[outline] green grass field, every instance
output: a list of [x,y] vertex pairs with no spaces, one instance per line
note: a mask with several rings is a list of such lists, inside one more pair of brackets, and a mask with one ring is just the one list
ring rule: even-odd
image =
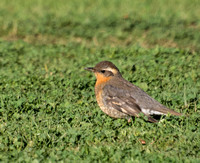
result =
[[[200,0],[164,0],[160,1],[152,0],[109,0],[96,1],[90,0],[33,0],[0,0],[0,162],[116,162],[200,162],[200,20]],[[109,60],[116,64],[122,73],[123,77],[141,88],[158,101],[176,111],[184,113],[183,117],[174,117],[170,116],[162,117],[159,123],[155,124],[147,122],[141,118],[137,118],[130,123],[123,119],[113,119],[103,113],[97,105],[94,93],[95,76],[84,70],[84,67],[93,66],[102,60]]]

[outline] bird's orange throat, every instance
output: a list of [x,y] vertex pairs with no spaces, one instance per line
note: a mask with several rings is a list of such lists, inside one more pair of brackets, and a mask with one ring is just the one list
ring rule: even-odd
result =
[[95,86],[101,85],[102,84],[110,80],[112,78],[110,77],[106,77],[102,74],[98,73],[95,73],[95,75],[97,80]]

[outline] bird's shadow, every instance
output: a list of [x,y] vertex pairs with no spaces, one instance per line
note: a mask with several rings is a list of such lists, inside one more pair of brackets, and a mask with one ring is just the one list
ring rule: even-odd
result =
[[160,121],[164,115],[152,115],[150,116],[158,121]]
[[[165,118],[165,115],[151,115],[151,117],[155,119],[155,121],[156,119],[158,123],[164,116]],[[129,124],[133,119],[134,122],[136,117],[132,116],[131,118],[127,119],[128,121]],[[145,121],[149,122],[150,123],[154,123],[148,120],[144,118],[146,117],[143,117]],[[140,118],[141,118],[141,117],[140,116]]]

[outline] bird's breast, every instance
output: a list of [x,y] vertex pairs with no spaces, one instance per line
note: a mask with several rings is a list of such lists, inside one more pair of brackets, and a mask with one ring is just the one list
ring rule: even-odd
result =
[[96,79],[97,79],[96,82],[95,86],[103,85],[107,83],[112,77],[110,76],[111,77],[106,77],[103,75],[99,73],[95,73]]
[[119,111],[115,108],[114,108],[105,102],[103,90],[103,85],[101,85],[97,86],[99,85],[95,86],[95,93],[97,102],[101,110],[108,115],[114,118],[123,118],[128,117],[128,115]]

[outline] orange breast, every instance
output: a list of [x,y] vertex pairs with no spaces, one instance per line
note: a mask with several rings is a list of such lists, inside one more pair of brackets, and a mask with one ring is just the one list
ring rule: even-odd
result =
[[110,80],[112,78],[110,77],[106,77],[102,74],[98,73],[95,73],[96,78],[97,80],[95,86],[95,91],[96,97],[98,104],[103,111],[106,112],[106,108],[103,103],[102,95],[103,87],[105,86],[106,82]]
[[107,104],[103,102],[104,97],[102,96],[103,94],[103,89],[106,83],[107,82],[113,77],[106,77],[101,74],[97,73],[95,75],[97,79],[96,83],[95,88],[96,99],[99,106],[102,111],[108,115],[114,118],[123,118],[129,116],[126,114],[121,112],[116,109],[111,107],[111,105],[109,108],[108,104]]
[[111,79],[111,77],[106,77],[102,74],[96,73],[95,75],[97,79],[96,84],[95,86],[99,86],[99,85],[103,84]]

